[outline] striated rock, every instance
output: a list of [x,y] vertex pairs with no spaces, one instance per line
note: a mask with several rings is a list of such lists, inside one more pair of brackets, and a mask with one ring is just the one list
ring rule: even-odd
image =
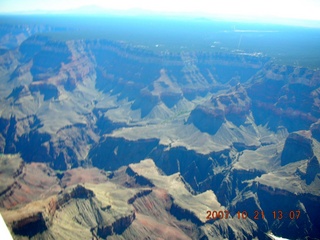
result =
[[[178,215],[174,215],[179,219],[182,215],[184,219],[185,218],[191,219],[196,224],[200,224],[206,221],[199,212],[203,211],[210,206],[213,206],[217,209],[224,209],[217,200],[215,194],[211,191],[207,191],[201,194],[195,196],[190,193],[188,189],[189,189],[188,184],[185,182],[180,174],[175,174],[168,176],[161,175],[155,166],[153,161],[150,159],[146,160],[142,161],[138,164],[130,164],[129,166],[133,172],[135,172],[137,176],[142,176],[149,179],[155,186],[159,188],[166,189],[173,199],[172,214],[176,213]],[[181,214],[185,212],[190,214],[185,215]]]
[[43,199],[40,201],[35,201],[24,206],[13,210],[7,210],[3,212],[3,216],[8,226],[12,231],[13,237],[27,237],[31,238],[37,236],[35,235],[41,234],[45,232],[49,229],[52,224],[53,218],[56,211],[56,197],[49,197],[51,198]]
[[319,113],[319,95],[317,90],[319,85],[319,71],[310,70],[289,66],[282,66],[270,63],[250,80],[251,82],[247,89],[248,95],[252,100],[252,112],[255,119],[258,124],[267,125],[274,130],[279,126],[284,126],[291,132],[301,130],[308,130],[311,124],[317,121],[320,116]]
[[67,192],[64,193],[59,196],[58,201],[58,209],[62,206],[70,201],[70,200],[75,199],[89,199],[95,196],[93,191],[90,190],[80,185],[78,185],[76,186]]
[[56,74],[56,73],[61,67],[63,63],[68,63],[71,59],[71,53],[66,43],[62,42],[54,42],[46,41],[46,43],[33,57],[33,65],[30,70],[33,77],[33,81],[39,81],[50,78]]
[[143,191],[139,192],[133,196],[133,197],[128,200],[128,204],[132,204],[136,199],[140,198],[149,194],[152,192],[152,189],[147,189],[145,190],[141,190]]
[[143,186],[154,187],[155,185],[148,179],[143,176],[139,175],[130,167],[130,166],[126,168],[126,173],[130,176],[134,177],[135,181],[135,183],[140,185]]
[[98,168],[84,168],[78,167],[80,168],[71,169],[61,173],[60,178],[60,184],[63,188],[78,184],[92,183],[96,184],[103,183],[107,181],[108,181],[108,175],[105,171],[97,169]]
[[12,116],[9,122],[5,121],[3,122],[4,126],[4,130],[2,134],[6,137],[5,142],[3,145],[5,153],[11,153],[11,154],[19,152],[24,160],[27,162],[49,162],[52,167],[56,169],[64,170],[73,166],[79,166],[87,154],[89,144],[91,144],[97,140],[94,130],[88,131],[85,124],[81,124],[67,125],[59,129],[54,135],[43,131],[43,122],[35,115],[29,115],[23,118],[17,118],[16,116]]
[[[7,104],[12,104],[17,120],[35,114],[41,123],[30,132],[27,128],[21,133],[6,137],[8,143],[4,152],[9,153],[23,152],[23,158],[27,161],[39,161],[50,162],[54,168],[62,170],[88,164],[87,157],[89,150],[94,148],[102,134],[131,125],[140,124],[141,118],[150,123],[162,124],[158,121],[172,122],[184,118],[190,123],[194,122],[195,126],[202,131],[214,135],[224,122],[229,121],[238,126],[244,125],[251,104],[243,87],[237,86],[236,82],[245,82],[263,68],[268,58],[226,53],[183,52],[179,53],[155,52],[123,42],[116,42],[105,40],[64,40],[42,35],[34,35],[23,42],[18,49],[19,54],[15,57],[19,64],[11,73],[11,89],[6,98]],[[204,98],[208,93],[213,95],[210,103],[202,105],[191,102],[196,98]],[[95,119],[94,109],[99,105],[107,111],[103,117]],[[23,146],[28,145],[27,149],[39,146],[39,151],[29,154]],[[217,91],[229,89],[229,84],[236,86],[230,92],[215,94]],[[110,123],[111,127],[106,132],[101,129]],[[232,145],[230,141],[221,143],[224,147]],[[11,113],[5,110],[7,120]],[[18,148],[16,143],[21,138]],[[218,107],[211,106],[218,103]],[[34,141],[34,145],[29,142]]]
[[[211,190],[197,195],[190,192],[191,188],[178,173],[167,177],[156,168],[152,160],[145,160],[116,172],[110,182],[79,185],[69,187],[58,195],[58,200],[51,198],[45,201],[32,202],[25,207],[19,207],[14,210],[4,212],[4,216],[14,235],[19,237],[24,236],[36,236],[46,238],[68,238],[72,236],[93,237],[102,238],[122,236],[126,239],[134,239],[138,237],[158,237],[163,236],[181,239],[198,239],[205,236],[210,239],[229,238],[252,238],[267,239],[263,232],[270,229],[275,233],[280,234],[284,228],[289,228],[298,237],[297,232],[304,228],[313,236],[318,233],[312,228],[304,225],[311,222],[307,218],[315,219],[305,211],[301,212],[301,217],[293,225],[286,221],[281,225],[277,225],[271,214],[274,208],[278,207],[281,198],[284,205],[280,206],[283,211],[288,211],[304,208],[299,205],[299,201],[307,208],[318,200],[311,195],[300,195],[294,203],[291,199],[297,196],[290,191],[264,185],[264,182],[237,189],[238,193],[229,209],[231,218],[225,219],[207,220],[205,214],[207,210],[225,211],[227,209],[220,205]],[[244,209],[251,215],[257,209],[264,210],[268,221],[253,221],[249,219],[238,219],[233,213]],[[241,185],[246,186],[245,181],[251,178],[242,170],[236,174],[235,180],[243,181]],[[147,189],[141,184],[129,184],[127,189],[125,182],[135,182],[140,177],[152,183]],[[32,235],[27,235],[26,227],[33,227]],[[277,183],[281,182],[275,177],[283,177],[279,176],[269,176]],[[263,199],[274,199],[272,204],[268,203]],[[290,172],[284,178],[295,175]],[[253,177],[260,174],[252,172]],[[235,183],[231,183],[230,188],[234,187]],[[287,238],[293,235],[287,234]]]
[[59,185],[58,180],[55,175],[54,171],[48,167],[44,164],[39,163],[25,164],[19,156],[8,156],[6,155],[1,157],[1,161],[2,169],[7,171],[0,175],[0,191],[1,189],[0,198],[0,207],[8,209],[11,209],[17,206],[32,202],[41,199],[46,198],[50,196],[58,193],[61,189]]
[[45,24],[38,24],[32,21],[26,21],[22,23],[18,23],[14,21],[3,18],[4,22],[0,25],[0,34],[1,32],[0,43],[1,43],[0,48],[10,49],[14,49],[18,47],[28,38],[33,35],[35,35],[38,33],[56,31],[64,29],[65,31],[65,28],[59,28]]
[[204,105],[199,105],[192,111],[188,120],[188,123],[193,123],[200,131],[208,133],[214,135],[220,128],[223,123],[228,120],[239,126],[244,123],[246,117],[250,112],[251,102],[247,95],[246,91],[241,85],[237,85],[234,89],[225,94],[214,96],[208,101]]
[[[81,236],[87,238],[97,236],[104,238],[111,235],[120,234],[131,225],[135,218],[135,213],[127,202],[135,195],[140,195],[134,191],[124,191],[121,189],[117,190],[115,184],[110,183],[106,184],[98,184],[82,186],[74,186],[60,193],[57,198],[55,197],[40,201],[29,203],[28,205],[9,211],[2,212],[8,225],[12,230],[13,236],[19,237],[24,236],[46,238],[60,238],[67,239],[71,236]],[[32,231],[27,230],[32,226]],[[120,195],[121,199],[117,199]]]
[[111,226],[104,226],[98,227],[97,234],[98,236],[102,238],[106,238],[108,236],[118,234],[118,235],[122,234],[125,230],[127,228],[131,225],[135,218],[135,214],[133,211],[132,214],[118,219],[114,222],[113,222]]
[[311,137],[309,133],[304,131],[289,134],[285,142],[281,157],[281,166],[301,160],[310,159],[314,154],[312,146],[312,141]]
[[86,199],[94,197],[94,195],[93,191],[87,189],[80,185],[78,185],[71,191],[70,196],[72,198],[81,198]]
[[173,203],[170,209],[170,213],[174,216],[179,220],[186,219],[184,220],[188,220],[192,222],[198,226],[204,225],[203,224],[203,222],[196,216],[195,212],[188,210],[190,209],[182,208],[180,205]]
[[[265,217],[268,221],[267,227],[275,234],[287,238],[301,238],[306,234],[302,231],[308,231],[308,236],[317,238],[319,235],[319,224],[316,220],[316,215],[312,212],[318,208],[319,195],[320,191],[319,178],[315,177],[311,183],[311,178],[314,172],[310,170],[312,164],[315,168],[318,164],[315,156],[308,160],[304,160],[285,165],[271,172],[263,174],[259,177],[254,179],[234,201],[241,205],[245,195],[250,196],[255,195],[255,204],[244,201],[242,206],[251,206],[256,209],[264,209]],[[276,209],[280,209],[284,215],[280,225],[280,219],[274,217],[273,212]],[[263,224],[265,228],[265,224],[262,220],[258,225]],[[300,213],[299,217],[297,216],[299,211]],[[239,201],[239,197],[243,199]],[[290,231],[285,231],[290,228]]]
[[[287,238],[320,238],[317,216],[319,205],[319,141],[318,120],[320,116],[320,71],[299,67],[283,66],[270,62],[268,57],[226,50],[201,52],[188,48],[172,52],[167,50],[171,47],[159,45],[155,51],[153,47],[93,38],[92,34],[83,34],[84,38],[61,34],[33,34],[37,32],[54,30],[48,26],[37,27],[26,23],[15,27],[0,24],[0,77],[1,83],[0,152],[4,153],[0,166],[0,204],[15,238],[32,237],[46,239],[85,239],[98,238],[131,239],[157,238],[176,239],[266,239],[265,232],[272,231]],[[276,210],[290,211],[301,210],[301,218],[290,221],[275,219],[271,213]],[[244,210],[252,215],[255,210],[267,212],[265,219],[257,221],[251,216],[245,220],[237,219],[236,212]],[[230,219],[206,219],[207,210],[230,210]],[[109,171],[125,165],[121,170],[110,173],[94,168],[85,168],[92,165]],[[138,161],[152,157],[155,163],[150,160]],[[28,234],[27,228],[35,229]]]
[[[271,189],[265,186],[259,186],[258,194],[260,201],[268,199],[269,203],[268,204],[264,203],[261,204],[261,208],[269,215],[269,226],[271,231],[278,235],[281,233],[282,236],[288,238],[294,238],[301,237],[305,234],[301,231],[308,231],[309,235],[314,237],[318,235],[319,231],[317,230],[317,226],[312,226],[312,221],[313,223],[315,218],[313,214],[307,213],[312,210],[318,200],[307,195],[295,195],[285,190],[279,189]],[[279,220],[274,218],[272,215],[275,208],[280,209],[285,214],[285,218],[281,224],[279,224]],[[296,219],[291,220],[290,216],[290,211],[293,217]],[[290,229],[290,231],[284,233],[284,229]],[[300,215],[298,219],[297,215],[299,213],[296,211],[300,211]]]
[[20,156],[16,155],[2,155],[0,158],[0,196],[6,194],[6,193],[11,191],[17,183],[16,184],[15,180],[18,176],[22,174],[24,166],[24,163]]

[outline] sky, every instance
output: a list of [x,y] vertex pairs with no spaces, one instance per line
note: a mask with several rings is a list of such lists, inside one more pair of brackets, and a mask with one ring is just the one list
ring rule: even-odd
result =
[[182,1],[166,0],[77,0],[0,0],[0,12],[2,13],[46,11],[62,11],[70,9],[74,9],[89,5],[95,5],[102,9],[111,10],[122,10],[126,11],[137,10],[150,11],[160,13],[171,14],[204,16],[234,17],[256,19],[278,19],[301,20],[313,20],[320,21],[320,0],[196,0],[186,0]]

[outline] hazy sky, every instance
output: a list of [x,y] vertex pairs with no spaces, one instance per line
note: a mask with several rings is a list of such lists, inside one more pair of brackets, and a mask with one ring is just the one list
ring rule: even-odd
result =
[[137,9],[155,11],[162,13],[166,13],[193,14],[205,16],[214,16],[218,15],[253,18],[274,18],[314,20],[320,20],[320,0],[186,0],[182,1],[168,0],[80,0],[0,0],[0,12],[4,13],[41,10],[50,11],[64,10],[77,8],[88,5],[95,5],[108,10],[124,10]]

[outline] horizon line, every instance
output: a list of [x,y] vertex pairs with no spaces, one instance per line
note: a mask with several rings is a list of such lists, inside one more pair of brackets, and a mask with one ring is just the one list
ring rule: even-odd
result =
[[[95,17],[146,17],[159,18],[163,17],[168,18],[193,19],[201,19],[211,21],[239,22],[247,23],[266,24],[278,25],[291,26],[311,28],[320,28],[320,20],[316,19],[282,18],[277,17],[273,18],[261,17],[258,18],[253,16],[236,15],[236,16],[224,14],[203,14],[199,13],[165,12],[160,12],[156,11],[139,9],[120,10],[100,9],[99,7],[100,12],[77,12],[81,9],[85,9],[82,7],[80,8],[73,8],[65,10],[55,11],[38,10],[30,11],[0,12],[0,16],[39,16],[43,15],[48,16],[72,16]],[[89,7],[97,7],[99,6],[93,5],[89,5]]]

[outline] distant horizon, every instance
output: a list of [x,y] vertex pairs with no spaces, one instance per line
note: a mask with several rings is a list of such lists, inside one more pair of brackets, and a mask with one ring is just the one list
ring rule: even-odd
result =
[[71,0],[67,2],[61,0],[51,1],[30,0],[26,2],[21,0],[3,0],[0,4],[0,15],[22,15],[57,14],[102,15],[139,16],[166,16],[173,17],[217,19],[233,21],[243,21],[259,23],[269,23],[289,25],[302,26],[320,27],[320,1],[312,0],[305,0],[303,3],[295,0],[263,0],[259,1],[249,0],[227,0],[222,2],[217,0],[200,0],[196,3],[190,0],[186,0],[183,4],[178,4],[168,0],[156,1],[151,1],[137,0],[133,2],[125,0],[111,1],[89,0]]
[[79,13],[70,11],[58,12],[45,12],[41,11],[37,12],[26,12],[4,13],[0,13],[0,17],[35,17],[40,16],[49,17],[58,16],[79,17],[100,18],[107,17],[105,18],[112,17],[145,18],[164,19],[187,20],[198,20],[213,21],[231,22],[249,24],[264,24],[277,25],[297,27],[316,28],[320,28],[320,20],[308,20],[268,19],[256,19],[248,17],[221,16],[206,16],[192,15],[176,14],[153,12],[145,12],[137,10],[131,12],[123,11],[114,11],[95,13],[91,12],[83,13]]

